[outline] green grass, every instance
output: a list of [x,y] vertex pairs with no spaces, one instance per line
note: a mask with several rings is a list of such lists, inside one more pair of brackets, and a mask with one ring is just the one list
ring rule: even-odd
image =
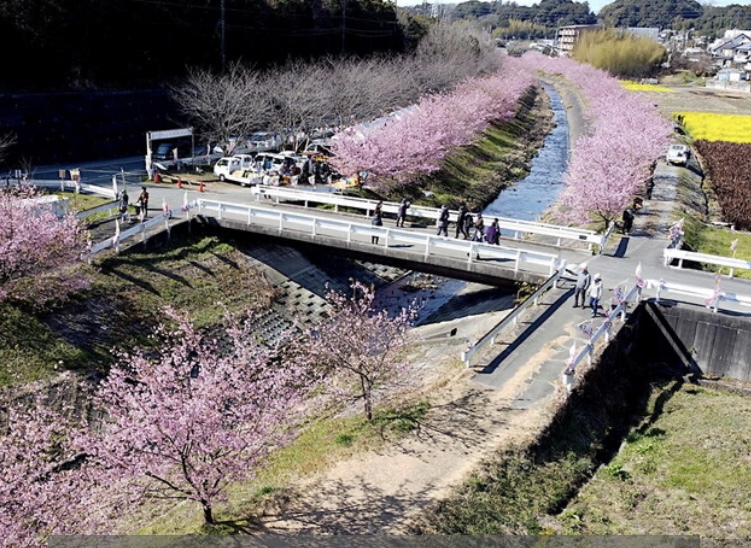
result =
[[[706,537],[723,538],[733,535],[737,538],[749,538],[751,534],[751,506],[748,495],[748,487],[751,483],[751,467],[749,463],[751,440],[751,400],[738,395],[690,386],[684,386],[672,394],[668,402],[654,420],[637,427],[617,456],[597,473],[593,479],[557,518],[563,532],[581,534],[699,534]],[[655,387],[652,397],[652,409],[662,395],[673,387]]]
[[79,194],[67,192],[57,192],[56,195],[62,198],[66,198],[68,199],[72,209],[76,212],[80,212],[97,207],[106,203],[112,202],[112,200],[97,195],[83,194]]
[[175,237],[168,246],[149,252],[131,252],[99,259],[89,270],[93,286],[64,305],[45,314],[36,314],[24,308],[7,304],[0,307],[0,386],[21,383],[44,378],[62,370],[106,371],[112,361],[112,348],[131,349],[136,346],[149,346],[154,343],[148,338],[161,316],[160,311],[168,305],[187,313],[200,328],[220,322],[226,310],[237,312],[257,304],[267,306],[274,291],[258,272],[246,264],[244,256],[230,244],[221,242],[214,238],[194,238],[182,239]]

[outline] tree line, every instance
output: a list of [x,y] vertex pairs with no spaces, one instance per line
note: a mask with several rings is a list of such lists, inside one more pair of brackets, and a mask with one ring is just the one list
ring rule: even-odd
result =
[[[588,3],[569,0],[543,0],[530,6],[520,5],[514,2],[470,0],[459,4],[445,16],[454,20],[481,20],[492,27],[493,33],[501,38],[531,39],[550,38],[554,36],[556,28],[563,25],[592,24],[599,23],[607,27],[625,28],[632,27],[653,27],[682,30],[693,28],[696,32],[713,38],[722,35],[724,30],[735,28],[744,29],[751,28],[751,6],[736,4],[725,7],[703,5],[694,0],[617,0],[604,6],[597,14],[590,11]],[[420,7],[410,9],[415,13],[420,12]]]
[[256,131],[266,130],[282,133],[285,137],[313,133],[315,128],[350,126],[380,117],[391,111],[415,104],[422,95],[438,93],[451,88],[463,80],[496,71],[500,65],[501,57],[487,34],[467,24],[438,23],[431,26],[412,55],[387,56],[372,56],[366,59],[329,57],[312,62],[291,61],[270,71],[236,63],[222,74],[207,70],[192,70],[185,85],[175,86],[171,94],[188,122],[196,128],[204,141],[228,142],[230,137],[244,136]]
[[394,4],[377,0],[313,0],[306,2],[287,0],[187,0],[180,2],[165,0],[110,0],[103,2],[92,0],[8,0],[0,4],[0,51],[15,53],[3,56],[4,65],[0,83],[0,89],[48,89],[120,86],[159,86],[184,76],[187,66],[217,70],[231,62],[241,60],[261,66],[270,66],[292,58],[312,58],[334,54],[368,55],[377,52],[404,52],[413,49],[424,30],[423,24],[405,15],[399,17]]

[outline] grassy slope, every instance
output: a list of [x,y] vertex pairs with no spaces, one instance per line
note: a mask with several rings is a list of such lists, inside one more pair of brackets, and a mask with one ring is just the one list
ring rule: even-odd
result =
[[[698,534],[712,538],[751,538],[751,503],[748,496],[751,483],[751,431],[751,398],[690,386],[684,386],[671,396],[654,421],[635,429],[617,456],[599,471],[592,480],[557,519],[565,533],[586,534]],[[652,409],[671,386],[655,388],[650,404]]]
[[229,245],[210,238],[176,241],[155,253],[133,252],[105,258],[92,268],[93,286],[90,291],[60,308],[41,316],[8,303],[0,305],[0,360],[0,386],[28,382],[44,378],[59,370],[104,371],[112,361],[111,348],[128,349],[135,345],[151,345],[148,338],[160,317],[159,310],[168,305],[186,311],[202,326],[213,324],[221,317],[224,305],[231,310],[251,305],[254,299],[265,304],[274,292],[259,273],[242,265],[243,257]]

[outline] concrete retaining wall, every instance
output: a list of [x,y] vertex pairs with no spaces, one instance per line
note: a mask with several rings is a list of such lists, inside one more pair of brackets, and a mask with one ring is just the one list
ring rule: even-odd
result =
[[693,357],[696,364],[705,376],[720,376],[745,381],[751,381],[751,318],[712,313],[702,308],[681,305],[667,306],[656,305],[655,308],[672,330],[682,345]]

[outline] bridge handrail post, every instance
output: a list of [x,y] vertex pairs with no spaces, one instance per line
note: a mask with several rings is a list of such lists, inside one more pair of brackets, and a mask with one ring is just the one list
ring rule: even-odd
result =
[[223,215],[224,205],[223,203],[219,203],[218,206],[218,216],[219,220],[223,220]]
[[430,250],[432,242],[432,238],[429,234],[426,238],[425,250],[424,255],[424,257],[427,261],[427,259],[430,255]]
[[514,272],[518,272],[521,260],[522,252],[519,248],[517,251],[514,268]]
[[313,238],[316,238],[317,235],[317,231],[318,221],[315,217],[313,220],[312,227],[312,232],[311,234]]
[[469,251],[467,255],[468,256],[467,261],[467,263],[471,265],[473,262],[474,253],[475,243],[471,241],[469,245]]
[[347,241],[348,243],[352,242],[352,234],[353,228],[352,223],[347,223]]
[[279,220],[278,229],[279,234],[282,234],[283,232],[284,213],[282,211],[279,216]]
[[588,365],[592,366],[593,354],[593,346],[591,342],[588,342],[587,345],[588,350],[587,355],[588,361]]

